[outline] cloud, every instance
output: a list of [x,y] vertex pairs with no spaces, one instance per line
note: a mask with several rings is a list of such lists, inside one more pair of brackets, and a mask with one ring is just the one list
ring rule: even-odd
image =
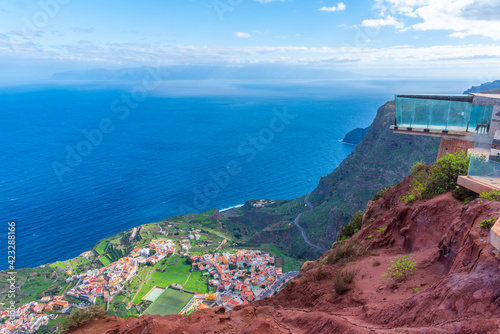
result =
[[[418,31],[427,31],[444,30],[450,32],[450,37],[463,38],[475,35],[490,38],[494,40],[500,40],[500,19],[500,2],[497,0],[460,0],[448,1],[426,0],[375,0],[375,8],[382,18],[378,19],[368,19],[363,21],[362,25],[391,25],[402,30],[406,22],[406,29],[410,29]],[[396,22],[400,24],[393,24]]]
[[243,32],[236,32],[234,35],[235,37],[240,38],[248,38],[252,37],[249,33]]
[[329,68],[356,71],[362,73],[366,71],[378,71],[383,74],[397,74],[413,70],[418,74],[419,69],[432,70],[449,69],[450,73],[457,73],[456,68],[493,73],[495,69],[500,69],[500,45],[486,44],[446,45],[427,47],[417,47],[410,45],[402,45],[385,48],[376,48],[349,46],[341,47],[255,46],[242,46],[224,47],[160,45],[144,42],[130,43],[115,43],[99,44],[94,42],[47,44],[30,42],[11,34],[2,34],[0,38],[0,63],[12,60],[30,62],[42,60],[56,62],[71,61],[81,63],[93,63],[96,67],[107,66],[131,67],[155,64],[160,66],[177,65],[229,65],[264,64],[310,65],[319,68]]
[[393,26],[399,29],[400,29],[404,28],[404,24],[398,21],[392,16],[391,17],[390,15],[385,18],[377,19],[371,19],[363,20],[361,24],[363,26],[371,28],[379,28],[387,26]]
[[329,7],[324,6],[319,9],[319,11],[333,12],[338,11],[343,11],[346,9],[346,5],[342,2],[340,2],[336,5]]

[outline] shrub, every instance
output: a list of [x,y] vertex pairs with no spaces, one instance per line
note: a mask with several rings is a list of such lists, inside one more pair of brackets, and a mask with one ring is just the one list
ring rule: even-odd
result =
[[467,174],[469,164],[469,160],[465,152],[458,152],[454,154],[448,153],[440,159],[438,160],[433,169],[428,183],[421,195],[432,197],[444,193],[445,191],[453,189],[457,187],[457,182],[458,176]]
[[344,293],[350,289],[349,285],[353,282],[355,277],[357,273],[357,270],[353,267],[351,266],[340,272],[336,275],[334,283],[334,288],[336,293],[340,295]]
[[62,327],[62,333],[66,333],[70,331],[70,330],[74,328],[79,327],[92,320],[102,318],[107,316],[107,312],[100,306],[95,305],[91,305],[86,309],[78,309],[71,314],[67,319],[67,320]]
[[383,195],[392,187],[390,186],[386,186],[376,192],[374,196],[373,196],[371,200],[374,201],[375,201],[383,197]]
[[333,264],[337,262],[342,259],[348,259],[352,257],[356,254],[356,249],[359,242],[355,241],[357,242],[351,242],[342,244],[338,244],[337,246],[333,248],[331,253],[327,256],[327,261],[325,261],[329,264]]
[[425,165],[424,163],[420,162],[415,162],[413,166],[411,168],[411,174],[414,175],[420,171]]
[[480,198],[493,201],[500,201],[500,190],[498,191],[493,191],[481,193],[479,196]]
[[406,280],[410,275],[412,275],[416,267],[416,262],[413,262],[411,258],[407,255],[403,256],[399,254],[395,259],[391,261],[391,265],[388,269],[388,271],[382,275],[383,277],[396,282],[402,282]]
[[[457,189],[457,180],[459,175],[466,175],[468,170],[469,161],[465,152],[458,152],[454,154],[449,153],[440,159],[432,166],[416,165],[412,169],[412,175],[413,175],[409,190],[406,195],[401,198],[406,202],[412,202],[417,199],[422,198],[431,198],[453,189]],[[462,190],[459,191],[459,195],[462,191]]]
[[411,203],[415,202],[416,198],[414,194],[410,194],[408,195],[403,197],[403,200],[407,203]]
[[478,194],[468,189],[461,186],[458,186],[458,187],[452,190],[451,192],[453,196],[453,197],[460,201],[465,202],[469,202],[473,200],[478,197]]
[[494,218],[490,218],[492,219],[482,220],[479,226],[484,229],[491,229],[495,223],[496,221],[496,219]]
[[357,211],[359,212],[356,212],[347,225],[343,226],[340,230],[337,236],[337,241],[342,241],[349,237],[350,237],[356,233],[362,226],[362,222],[363,214],[361,211]]

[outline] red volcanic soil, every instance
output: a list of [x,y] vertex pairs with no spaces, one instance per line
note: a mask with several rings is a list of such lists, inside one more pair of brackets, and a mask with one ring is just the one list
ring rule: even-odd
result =
[[[221,308],[199,311],[187,316],[143,316],[139,318],[120,319],[112,317],[93,321],[71,332],[76,333],[142,334],[187,333],[433,333],[500,333],[500,255],[488,242],[488,231],[479,227],[481,220],[500,217],[500,203],[478,199],[464,206],[448,193],[426,201],[419,201],[409,205],[399,199],[408,190],[409,178],[391,189],[378,201],[370,202],[363,218],[363,229],[342,244],[351,243],[355,246],[355,253],[332,264],[327,257],[341,245],[336,245],[316,261],[305,263],[298,277],[277,295],[228,312]],[[415,272],[404,282],[395,284],[382,279],[384,273],[398,254],[408,255],[418,264]],[[342,294],[335,293],[334,284],[336,275],[348,267],[357,269],[357,273],[348,291]]]

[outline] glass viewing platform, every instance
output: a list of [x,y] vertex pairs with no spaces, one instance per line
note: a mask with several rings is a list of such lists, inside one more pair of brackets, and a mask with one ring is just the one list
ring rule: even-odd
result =
[[396,119],[395,127],[424,129],[424,131],[435,130],[469,132],[484,134],[488,133],[492,116],[493,106],[472,105],[473,95],[396,95]]
[[500,188],[500,163],[498,162],[486,159],[486,157],[482,156],[477,156],[472,154],[470,157],[468,176],[470,178],[497,188]]

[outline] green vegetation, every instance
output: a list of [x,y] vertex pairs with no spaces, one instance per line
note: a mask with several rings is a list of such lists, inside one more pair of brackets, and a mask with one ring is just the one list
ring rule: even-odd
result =
[[355,255],[356,254],[356,250],[359,243],[357,240],[353,242],[339,244],[335,245],[330,253],[326,258],[326,263],[331,264],[333,264],[341,260],[345,259],[349,259]]
[[334,285],[335,292],[340,295],[344,293],[350,289],[350,285],[354,280],[355,277],[357,273],[357,269],[352,266],[350,266],[337,274],[335,278]]
[[373,196],[371,200],[374,201],[375,201],[383,197],[383,195],[392,187],[390,186],[386,186],[376,192],[374,196]]
[[192,295],[175,289],[169,288],[144,312],[144,314],[157,315],[164,316],[170,314],[178,314],[187,303],[192,297]]
[[395,282],[402,282],[406,280],[409,276],[413,274],[413,273],[416,268],[416,262],[412,261],[412,259],[407,255],[403,256],[399,255],[393,260],[391,260],[391,266],[389,267],[387,272],[382,275],[383,277]]
[[382,227],[378,229],[377,230],[378,233],[385,232],[383,231],[387,230],[387,226],[383,227]]
[[192,272],[187,282],[183,287],[184,289],[200,293],[207,293],[207,283],[208,279],[207,276],[202,276],[202,272]]
[[104,254],[105,251],[109,243],[110,242],[106,239],[102,241],[97,245],[97,246],[95,250],[100,255]]
[[437,162],[434,166],[429,182],[426,186],[422,195],[432,197],[442,194],[446,191],[451,190],[457,187],[457,182],[458,176],[467,174],[469,164],[469,160],[465,152],[458,152],[454,154],[448,153],[440,159]]
[[49,265],[54,269],[66,268],[69,267],[69,264],[65,262],[56,262]]
[[496,222],[497,219],[495,218],[490,218],[492,219],[483,220],[481,221],[480,226],[481,228],[486,229],[491,229]]
[[468,189],[461,186],[458,186],[458,187],[452,190],[451,192],[454,198],[463,202],[466,204],[471,201],[477,198],[478,194]]
[[411,171],[410,171],[412,175],[416,175],[424,166],[425,168],[425,164],[420,161],[416,161],[411,168]]
[[52,334],[56,332],[57,328],[59,328],[63,326],[67,319],[67,317],[63,315],[58,315],[57,319],[53,319],[49,320],[48,324],[44,326],[41,326],[36,333],[39,334]]
[[416,198],[414,194],[410,194],[408,195],[403,197],[404,201],[407,203],[412,203],[416,201]]
[[139,315],[139,313],[135,307],[133,306],[128,310],[126,309],[127,305],[127,303],[121,302],[114,302],[110,304],[110,308],[108,312],[109,316],[117,316],[123,318],[127,318],[137,316]]
[[[65,281],[66,277],[63,268],[55,270],[50,264],[43,267],[17,269],[16,281],[18,290],[15,295],[16,307],[32,301],[36,301],[45,296],[51,296],[59,294],[67,285]],[[9,286],[9,282],[7,280],[10,276],[4,272],[0,274],[0,289],[5,289]],[[5,303],[9,301],[7,292],[3,294],[0,294],[0,303]]]
[[109,265],[112,262],[105,256],[101,256],[99,259],[100,262],[105,266]]
[[282,259],[282,266],[283,272],[295,271],[299,271],[302,266],[304,262],[304,260],[295,259],[286,255],[277,249],[275,245],[273,244],[269,244],[267,245],[263,245],[263,247],[256,247],[258,248],[267,251],[272,255],[276,257],[281,257]]
[[343,226],[340,230],[337,236],[337,241],[342,241],[350,237],[356,233],[361,229],[362,225],[363,214],[361,211],[357,211],[359,212],[356,212],[347,225]]
[[[129,254],[136,247],[143,247],[154,239],[174,240],[177,245],[180,235],[191,233],[200,233],[200,240],[194,242],[190,253],[204,254],[214,252],[224,238],[228,242],[220,248],[218,252],[233,252],[241,248],[267,251],[280,258],[283,272],[299,270],[304,261],[289,257],[273,243],[264,244],[247,244],[248,240],[256,235],[259,230],[245,225],[237,220],[234,212],[228,215],[223,214],[217,219],[211,217],[215,210],[205,213],[173,217],[156,223],[146,224],[138,227],[137,237],[130,241],[131,229],[102,240],[96,244],[92,251],[101,255],[89,258],[78,257],[62,262],[57,262],[41,267],[18,270],[18,292],[16,296],[16,306],[33,301],[38,301],[43,297],[63,294],[73,287],[76,282],[66,283],[67,274],[65,272],[69,270],[76,274],[80,274],[90,269],[97,269],[108,265]],[[155,286],[166,287],[174,283],[182,285],[188,290],[205,293],[215,291],[207,286],[208,277],[199,272],[191,272],[191,266],[184,257],[177,254],[169,258],[164,259],[154,266],[140,265],[138,272],[134,278],[124,284],[124,289],[110,302],[109,314],[122,316],[135,316],[138,312],[134,307],[130,310],[125,310],[127,303],[131,302],[143,308],[146,303],[141,298]],[[280,212],[293,215],[304,209],[303,198],[299,200],[278,201],[268,207],[259,209],[251,207],[251,211],[259,211],[257,215],[266,210],[276,215]],[[290,231],[290,219],[276,222],[271,229],[282,229]],[[7,276],[0,273],[0,290],[8,286]],[[0,303],[5,302],[7,293],[0,297]],[[97,303],[104,305],[102,298]],[[167,232],[168,236],[160,233],[160,231]],[[73,302],[80,302],[75,298]]]
[[406,202],[413,202],[418,199],[423,198],[431,198],[450,190],[454,190],[457,197],[465,196],[464,200],[471,195],[460,189],[456,191],[458,175],[466,175],[468,170],[469,161],[465,152],[458,152],[454,154],[448,153],[440,159],[432,166],[416,165],[412,169],[413,176],[409,191],[401,198]]
[[[411,167],[416,161],[421,161],[425,164],[434,163],[438,151],[440,138],[435,138],[423,136],[403,136],[393,133],[390,127],[394,123],[395,115],[395,104],[391,101],[380,107],[370,129],[356,148],[333,172],[321,179],[318,186],[310,195],[309,199],[315,208],[303,214],[300,223],[307,231],[308,236],[312,243],[316,243],[322,240],[324,246],[331,245],[337,238],[336,232],[351,219],[356,211],[365,211],[367,202],[383,187],[396,184],[408,176]],[[306,249],[292,244],[291,247],[293,255],[307,256]]]
[[500,190],[496,191],[493,191],[481,193],[479,197],[483,199],[494,201],[500,201]]
[[107,313],[102,307],[94,305],[90,305],[87,309],[78,309],[73,312],[67,319],[65,323],[63,324],[61,332],[63,333],[67,333],[74,328],[79,327],[92,320],[102,318],[107,316]]
[[[185,283],[190,273],[191,266],[186,264],[184,258],[182,263],[167,265],[164,272],[162,272],[157,270],[146,274],[144,278],[137,277],[136,279],[143,283],[142,287],[132,302],[135,304],[139,304],[144,296],[155,286],[161,287],[165,288],[174,283],[182,285]],[[190,285],[198,292],[206,292],[206,284],[204,288],[201,284],[196,285],[196,281]]]

